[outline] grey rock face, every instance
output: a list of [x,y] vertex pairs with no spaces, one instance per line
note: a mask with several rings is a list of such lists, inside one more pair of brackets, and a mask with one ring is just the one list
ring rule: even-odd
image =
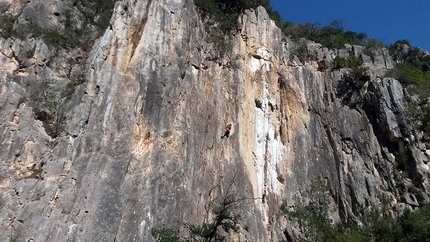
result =
[[[110,25],[87,54],[79,48],[55,50],[40,39],[21,40],[0,38],[0,61],[4,68],[0,70],[0,150],[0,187],[2,191],[0,201],[1,240],[68,241],[152,241],[151,228],[162,226],[179,229],[183,235],[187,235],[186,224],[201,224],[211,219],[210,206],[229,190],[242,200],[236,211],[241,215],[240,231],[227,237],[235,241],[277,241],[299,235],[299,229],[290,223],[287,216],[278,216],[279,207],[284,203],[292,209],[298,197],[304,202],[313,202],[308,186],[318,178],[331,185],[330,200],[335,221],[343,217],[355,219],[360,207],[366,204],[379,204],[383,194],[393,198],[393,208],[400,211],[429,200],[428,165],[423,158],[427,152],[419,140],[414,139],[410,122],[404,114],[407,106],[402,86],[394,79],[380,80],[376,77],[392,64],[387,56],[363,57],[370,68],[372,80],[361,89],[346,89],[345,95],[339,95],[339,85],[347,70],[319,70],[317,61],[303,61],[291,54],[295,44],[283,35],[263,8],[248,11],[239,19],[240,33],[227,37],[233,49],[221,57],[210,41],[192,1],[140,1],[124,0],[116,3]],[[361,48],[352,46],[340,51],[329,50],[315,43],[306,43],[320,58],[330,62],[337,55],[359,54]],[[396,151],[406,151],[412,161],[407,168],[409,177],[399,175],[395,169]],[[36,1],[29,7],[62,13],[61,6]],[[233,124],[229,138],[219,139],[228,123]],[[38,111],[55,117],[52,122],[44,122]],[[67,95],[72,78],[80,76],[72,91]],[[344,97],[353,97],[354,105],[347,105]],[[42,92],[35,89],[41,82],[47,84]],[[51,105],[37,106],[37,99]]]
[[407,139],[411,134],[411,128],[410,121],[406,120],[407,117],[403,117],[402,114],[405,114],[406,109],[405,106],[405,96],[401,85],[396,79],[385,79],[380,82],[373,82],[369,85],[366,99],[368,108],[374,108],[373,113],[368,114],[376,118],[375,123],[380,132],[386,132],[380,136],[387,137],[389,142],[396,142],[404,138]]

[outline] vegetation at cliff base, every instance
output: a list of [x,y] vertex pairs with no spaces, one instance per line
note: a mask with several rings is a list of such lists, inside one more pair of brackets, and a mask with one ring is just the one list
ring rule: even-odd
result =
[[415,210],[405,209],[404,213],[397,217],[393,216],[391,208],[391,198],[387,195],[383,195],[380,199],[382,203],[358,208],[359,212],[357,218],[360,222],[349,220],[342,220],[337,223],[333,223],[329,217],[330,209],[330,186],[321,179],[317,179],[312,182],[311,187],[308,192],[310,196],[311,200],[306,206],[302,201],[298,200],[293,211],[288,211],[288,207],[284,203],[280,208],[281,214],[288,214],[288,216],[303,226],[304,236],[303,241],[330,241],[334,242],[349,241],[387,241],[385,242],[430,241],[430,205],[425,205]]
[[[239,176],[237,170],[227,182],[224,187],[219,183],[211,187],[208,192],[208,201],[205,206],[206,214],[203,223],[184,223],[183,226],[186,235],[180,236],[179,230],[172,229],[164,226],[158,227],[154,227],[150,230],[152,235],[158,242],[171,241],[226,241],[226,236],[232,232],[238,232],[240,228],[240,210],[244,208],[247,204],[246,200],[251,200],[253,199],[244,197],[237,188],[238,176]],[[222,191],[219,195],[215,195],[218,191]]]
[[370,212],[363,214],[360,218],[363,224],[359,225],[351,221],[344,221],[335,224],[331,224],[329,218],[318,214],[314,213],[306,207],[299,208],[300,210],[290,215],[301,221],[305,226],[305,230],[310,241],[331,241],[335,242],[348,241],[387,241],[385,242],[429,241],[430,235],[430,206],[427,205],[415,211],[407,210],[400,217],[394,217],[387,211],[383,211],[374,206]]

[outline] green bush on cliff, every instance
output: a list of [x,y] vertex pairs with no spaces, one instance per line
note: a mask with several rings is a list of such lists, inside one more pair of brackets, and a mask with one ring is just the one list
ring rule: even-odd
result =
[[429,101],[430,95],[430,55],[421,49],[412,47],[408,40],[399,40],[389,46],[389,52],[390,54],[396,62],[394,68],[386,73],[386,76],[395,78],[405,85],[409,93],[418,97],[414,104],[409,109],[409,113],[413,119],[415,127],[425,132],[426,139],[430,139],[430,105]]
[[312,197],[312,201],[308,205],[304,205],[302,201],[297,200],[295,210],[288,212],[290,216],[298,220],[299,223],[304,225],[304,233],[306,237],[312,239],[312,241],[328,241],[328,239],[332,237],[332,227],[330,221],[328,217],[330,202],[330,185],[326,183],[324,179],[319,178],[312,181],[310,187],[308,191],[310,197]]
[[294,55],[298,57],[301,62],[303,62],[309,60],[311,57],[307,45],[307,41],[303,39],[302,39],[298,41],[297,41],[295,46],[292,50],[290,54],[291,54],[290,58],[293,58]]
[[348,30],[345,30],[345,22],[342,20],[333,20],[329,25],[321,27],[319,23],[311,23],[307,22],[298,24],[287,21],[282,21],[276,20],[279,26],[287,36],[289,36],[294,39],[304,38],[320,43],[324,46],[331,48],[343,48],[345,44],[365,45],[369,45],[369,48],[378,48],[383,47],[382,43],[373,38],[369,38],[366,33],[359,33]]
[[210,17],[205,20],[209,19],[208,24],[212,25],[215,24],[223,33],[227,33],[231,31],[234,31],[237,26],[237,22],[239,15],[243,13],[247,9],[254,9],[259,6],[263,6],[267,11],[271,17],[273,19],[277,22],[281,22],[280,14],[272,10],[269,0],[237,0],[233,1],[229,0],[194,0],[195,5],[208,17]]
[[347,66],[347,62],[346,58],[341,57],[337,56],[333,59],[333,60],[332,64],[334,69],[339,69],[343,68]]
[[393,69],[387,72],[386,76],[393,77],[400,81],[403,84],[407,86],[414,85],[421,86],[426,85],[426,83],[430,81],[430,56],[419,48],[415,48],[410,45],[409,41],[405,40],[399,40],[392,44],[388,47],[390,55],[391,55],[396,63]]
[[157,242],[176,242],[181,241],[181,239],[178,231],[164,227],[158,227],[156,228],[152,228],[151,231],[151,235],[154,237]]
[[[73,47],[80,47],[84,49],[91,47],[96,38],[98,38],[108,26],[114,8],[115,0],[89,0],[91,1],[78,0],[73,3],[73,8],[66,10],[59,18],[60,22],[65,24],[62,26],[57,26],[45,27],[30,19],[26,20],[29,22],[15,25],[16,18],[8,16],[3,16],[3,21],[0,21],[0,36],[6,38],[13,37],[17,37],[21,39],[25,39],[29,36],[36,38],[42,38],[47,45],[54,47],[70,48]],[[73,14],[77,16],[81,22],[78,27],[77,20],[73,18]]]
[[384,48],[384,44],[380,41],[375,38],[368,38],[365,44],[364,53],[370,56],[372,56],[377,53]]
[[15,20],[16,22],[16,17],[15,17],[8,15],[3,15],[1,19],[0,20],[0,37],[7,38],[11,37],[15,35],[14,24]]
[[70,98],[76,90],[78,86],[82,84],[86,81],[84,72],[81,72],[77,74],[70,77],[69,81],[66,86],[62,91],[60,96],[62,97],[60,98]]
[[426,82],[430,81],[430,55],[424,51],[419,48],[413,47],[410,45],[409,41],[405,40],[399,40],[392,44],[388,47],[390,55],[391,55],[396,63],[393,69],[387,72],[387,76],[390,76],[396,78],[404,84],[409,85],[422,85]]
[[97,26],[97,31],[104,31],[107,27],[109,23],[110,18],[114,10],[115,0],[79,0],[74,3],[74,5],[84,16],[86,21]]
[[345,20],[333,20],[329,25],[321,27],[319,23],[311,23],[307,22],[298,24],[282,20],[278,12],[273,10],[269,0],[238,0],[234,1],[224,0],[194,0],[196,6],[201,9],[206,18],[206,22],[210,25],[217,25],[219,30],[224,34],[235,30],[237,26],[237,18],[247,9],[256,8],[261,5],[266,9],[270,17],[285,34],[296,40],[303,38],[320,43],[324,46],[331,48],[343,48],[345,44],[364,45],[368,51],[378,49],[384,46],[381,42],[374,38],[370,38],[364,33],[359,33],[345,29]]
[[[201,13],[205,22],[207,32],[209,33],[208,41],[214,43],[219,56],[221,56],[228,52],[231,47],[230,40],[225,36],[237,30],[238,18],[246,9],[255,8],[261,5],[270,13],[274,13],[271,9],[269,0],[238,0],[234,1],[226,0],[194,0],[195,5],[201,10]],[[280,20],[279,14],[276,13],[275,15]]]
[[66,31],[65,29],[58,27],[54,27],[46,28],[34,23],[30,22],[26,24],[21,24],[17,26],[14,32],[13,36],[15,36],[21,39],[25,39],[29,36],[36,38],[42,38],[47,45],[52,47],[56,47],[68,48],[76,46],[79,41],[78,37],[74,35],[74,33],[70,31]]
[[[255,200],[252,198],[245,198],[238,189],[236,184],[238,181],[239,172],[235,171],[231,178],[224,182],[224,187],[220,183],[211,187],[208,192],[208,200],[204,207],[206,210],[206,214],[203,222],[198,224],[188,223],[183,224],[185,236],[179,236],[179,231],[164,227],[154,227],[150,232],[157,241],[225,241],[227,235],[233,232],[238,232],[240,227],[240,212],[247,204],[246,200]],[[223,191],[217,195],[218,191]]]
[[401,63],[395,64],[394,68],[390,70],[386,73],[386,76],[393,77],[400,81],[403,84],[408,86],[409,85],[422,85],[429,80],[430,80],[430,73],[426,73],[416,66],[408,62],[403,62],[405,63]]
[[35,80],[35,81],[32,87],[29,91],[26,97],[30,104],[33,109],[34,114],[34,118],[41,121],[45,130],[47,134],[54,138],[62,135],[62,134],[65,129],[64,125],[65,119],[65,111],[62,106],[62,101],[60,95],[61,91],[58,89],[62,89],[55,84],[55,80],[49,79]]
[[332,64],[334,69],[348,68],[350,69],[349,73],[345,76],[349,79],[354,82],[354,86],[359,89],[364,85],[364,83],[370,80],[370,77],[367,72],[367,67],[363,66],[364,62],[361,55],[357,57],[358,56],[352,55],[350,55],[346,58],[345,58],[337,56],[335,57]]

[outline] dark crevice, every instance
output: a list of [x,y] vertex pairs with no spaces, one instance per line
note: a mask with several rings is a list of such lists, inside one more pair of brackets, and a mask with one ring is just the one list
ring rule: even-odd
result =
[[255,104],[257,108],[262,109],[262,101],[258,99],[255,99]]
[[351,108],[356,109],[360,108],[363,102],[363,98],[359,88],[357,88],[357,82],[359,81],[352,77],[346,75],[342,77],[342,79],[338,84],[336,88],[336,97],[341,99],[343,104]]
[[295,241],[286,228],[283,232],[283,233],[286,238],[287,242],[291,242]]

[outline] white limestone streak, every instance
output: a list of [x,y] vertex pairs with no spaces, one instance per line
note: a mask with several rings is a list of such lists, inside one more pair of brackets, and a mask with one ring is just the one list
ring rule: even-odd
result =
[[[276,120],[272,120],[271,110],[269,106],[269,100],[270,96],[269,92],[268,83],[263,82],[263,96],[261,102],[261,107],[255,107],[255,125],[254,130],[256,139],[254,145],[255,148],[254,153],[254,163],[256,172],[258,191],[258,196],[261,197],[263,202],[261,206],[262,213],[265,217],[264,221],[268,222],[269,220],[268,216],[269,206],[266,200],[268,194],[273,193],[277,194],[279,189],[277,177],[278,176],[276,167],[281,160],[281,155],[284,148],[279,137],[275,137],[276,124]],[[271,102],[273,106],[273,101],[271,101]]]

